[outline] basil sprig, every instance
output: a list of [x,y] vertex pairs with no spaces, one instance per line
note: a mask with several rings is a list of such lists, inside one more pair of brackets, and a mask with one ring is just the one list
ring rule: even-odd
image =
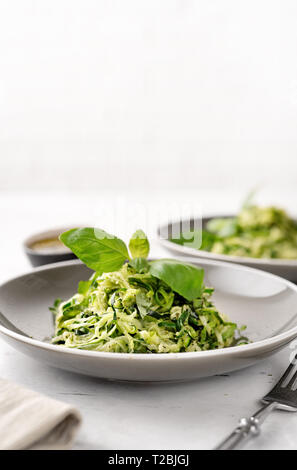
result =
[[142,230],[137,230],[132,236],[129,243],[129,249],[131,253],[133,258],[147,258],[150,250],[150,247],[149,242],[145,234]]
[[150,273],[167,284],[174,292],[176,292],[188,300],[191,301],[201,296],[203,289],[204,270],[190,264],[183,263],[177,260],[167,259],[162,259],[151,262],[150,267]]
[[[137,230],[133,235],[129,243],[130,256],[126,245],[121,239],[109,234],[103,230],[88,227],[69,230],[60,236],[61,241],[85,264],[99,275],[105,272],[111,272],[119,270],[126,261],[139,273],[149,272],[151,275],[167,284],[171,289],[189,301],[201,296],[203,289],[204,270],[196,266],[176,260],[168,259],[162,259],[150,262],[146,259],[149,253],[149,242],[146,236],[142,230]],[[88,285],[81,285],[82,290],[86,289]]]
[[103,230],[88,227],[69,230],[61,235],[60,239],[81,261],[100,275],[106,272],[111,272],[119,269],[129,257],[128,251],[125,243],[120,239],[107,233]]

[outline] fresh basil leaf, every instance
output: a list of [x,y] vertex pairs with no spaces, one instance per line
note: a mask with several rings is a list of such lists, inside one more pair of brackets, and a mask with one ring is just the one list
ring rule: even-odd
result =
[[149,264],[147,260],[143,258],[135,258],[130,261],[129,260],[129,265],[134,268],[137,272],[137,273],[142,274],[148,272],[149,268]]
[[91,286],[93,281],[91,280],[87,281],[80,281],[78,287],[78,293],[82,295],[86,295],[88,291]]
[[60,236],[61,241],[80,259],[91,269],[95,270],[100,275],[105,272],[111,272],[120,269],[124,263],[129,257],[127,248],[124,242],[120,239],[107,233],[103,230],[95,228],[90,228],[88,227],[69,230]]
[[204,270],[193,265],[170,259],[160,259],[162,260],[157,260],[150,263],[150,273],[167,284],[173,291],[178,293],[187,300],[191,301],[201,296],[203,289]]
[[133,258],[147,258],[150,248],[149,242],[145,234],[142,230],[137,230],[132,236],[129,243],[129,248]]
[[136,302],[141,318],[144,318],[150,312],[151,302],[144,293],[140,292],[139,291],[136,295]]

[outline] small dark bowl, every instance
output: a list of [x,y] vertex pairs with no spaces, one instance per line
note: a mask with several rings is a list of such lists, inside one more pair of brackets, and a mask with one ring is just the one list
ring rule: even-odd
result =
[[65,228],[58,228],[38,233],[29,237],[25,240],[23,244],[24,250],[32,266],[35,267],[53,263],[75,259],[77,258],[67,247],[60,249],[55,250],[54,248],[47,250],[40,250],[32,248],[33,244],[37,242],[41,242],[50,239],[58,238],[61,233],[68,230],[74,227],[67,227]]

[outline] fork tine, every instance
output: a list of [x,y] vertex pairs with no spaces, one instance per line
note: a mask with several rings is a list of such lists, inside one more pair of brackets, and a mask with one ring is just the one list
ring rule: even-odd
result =
[[297,378],[297,370],[296,370],[292,377],[287,385],[287,387],[291,389],[293,386]]
[[281,386],[285,381],[292,371],[296,366],[297,354],[294,359],[290,364],[285,372],[276,385],[276,387],[279,386]]

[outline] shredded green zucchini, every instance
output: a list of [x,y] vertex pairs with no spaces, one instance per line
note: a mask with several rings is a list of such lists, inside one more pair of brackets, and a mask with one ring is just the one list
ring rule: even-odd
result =
[[99,276],[93,275],[91,279],[80,283],[77,293],[67,301],[57,299],[52,309],[55,319],[55,333],[51,343],[66,347],[98,351],[128,353],[170,353],[211,350],[246,343],[247,339],[241,336],[236,324],[229,322],[227,318],[219,312],[211,301],[213,289],[204,288],[201,296],[190,302],[175,292],[162,281],[147,272],[140,274],[126,262],[120,270]]
[[[231,222],[231,231],[233,226],[233,232],[226,236],[220,236],[220,231],[224,227],[230,226],[230,218],[224,221],[221,228],[218,232],[218,239],[214,241],[211,250],[213,253],[252,257],[256,258],[287,259],[297,259],[297,226],[295,221],[289,218],[285,211],[272,207],[264,208],[253,206],[244,209],[240,212],[236,219]],[[207,229],[216,235],[218,225],[220,224],[219,220],[214,220],[208,223]]]
[[[191,240],[191,232],[185,233],[178,239],[170,240],[175,243],[219,254],[243,257],[274,259],[297,259],[297,223],[287,215],[285,211],[274,207],[266,207],[251,206],[243,208],[236,218],[215,218],[209,221],[206,226],[206,230],[202,230],[202,245],[194,246]],[[201,236],[196,238],[200,240]]]

